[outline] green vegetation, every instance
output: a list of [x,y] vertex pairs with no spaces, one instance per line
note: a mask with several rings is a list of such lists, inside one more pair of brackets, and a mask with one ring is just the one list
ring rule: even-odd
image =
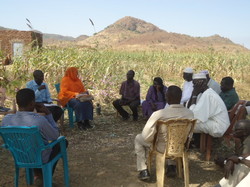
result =
[[29,80],[33,79],[32,74],[35,69],[41,69],[45,74],[45,80],[50,86],[51,93],[56,97],[56,92],[53,85],[61,80],[67,67],[74,66],[79,68],[80,75],[85,85],[95,97],[95,102],[99,102],[103,104],[107,104],[118,96],[119,87],[121,82],[126,79],[126,72],[130,69],[135,70],[136,74],[135,79],[140,81],[141,86],[141,95],[144,99],[148,88],[152,83],[153,77],[158,76],[163,78],[167,86],[174,84],[181,86],[183,82],[182,75],[182,70],[186,67],[193,67],[197,72],[204,69],[209,69],[212,78],[219,82],[223,76],[232,76],[235,80],[235,86],[239,94],[242,99],[249,99],[249,87],[250,78],[247,76],[250,71],[250,53],[221,53],[211,50],[204,52],[171,52],[155,51],[133,52],[110,50],[98,50],[94,49],[73,47],[65,48],[46,47],[38,51],[31,51],[24,55],[26,57],[16,59],[13,65],[1,67],[1,84],[7,88],[10,95],[14,96],[15,89],[25,87],[25,83]]

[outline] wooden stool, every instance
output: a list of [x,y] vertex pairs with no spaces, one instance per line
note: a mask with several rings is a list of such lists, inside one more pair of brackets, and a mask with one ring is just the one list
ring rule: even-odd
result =
[[[131,116],[132,114],[132,113],[128,105],[125,105],[121,107],[124,107],[124,111],[125,109]],[[141,114],[142,112],[142,105],[139,105],[138,108],[138,117],[140,112]],[[116,109],[116,117],[120,116],[119,115],[118,111]]]

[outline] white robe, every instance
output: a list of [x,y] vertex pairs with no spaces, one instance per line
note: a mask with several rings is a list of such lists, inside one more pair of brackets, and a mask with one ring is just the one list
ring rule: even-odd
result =
[[194,114],[194,118],[198,119],[197,123],[194,130],[195,133],[207,133],[214,137],[219,137],[223,136],[223,135],[228,128],[230,124],[228,113],[228,112],[225,105],[223,101],[220,97],[215,91],[210,88],[203,92],[205,93],[199,95],[197,99],[197,103],[190,106],[190,110],[192,110]]
[[250,106],[246,106],[247,114],[250,115]]
[[[234,170],[233,175],[230,174],[228,179],[222,178],[219,183],[221,186],[222,187],[246,187],[250,186],[250,168],[247,166],[243,164],[235,164],[235,166]],[[250,156],[249,156],[245,159],[250,160]]]
[[193,82],[191,81],[187,82],[189,81],[185,81],[183,87],[182,93],[181,104],[182,104],[188,101],[190,98],[192,94],[193,88]]
[[220,94],[221,91],[220,84],[218,83],[214,80],[210,78],[210,80],[209,80],[207,85],[208,87],[213,89],[217,94]]

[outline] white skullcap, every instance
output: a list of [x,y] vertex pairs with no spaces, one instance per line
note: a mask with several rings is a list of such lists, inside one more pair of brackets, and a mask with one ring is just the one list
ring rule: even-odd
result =
[[188,68],[185,68],[183,72],[186,73],[193,73],[193,69],[190,67],[186,67]]
[[207,79],[206,75],[203,73],[196,73],[198,74],[193,74],[193,77],[191,78],[196,79]]
[[207,70],[204,70],[200,71],[200,73],[204,73],[205,75],[209,74],[209,71]]

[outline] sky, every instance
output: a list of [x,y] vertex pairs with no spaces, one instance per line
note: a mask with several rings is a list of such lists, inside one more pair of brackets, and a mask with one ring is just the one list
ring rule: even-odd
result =
[[[20,30],[30,30],[27,24],[26,17],[30,20],[34,29],[43,33],[58,34],[68,36],[77,37],[81,35],[85,35],[92,36],[95,32],[99,32],[103,30],[108,26],[120,19],[126,16],[131,16],[153,24],[158,27],[168,32],[172,32],[181,34],[185,34],[196,37],[205,37],[217,34],[230,39],[235,43],[242,45],[250,49],[250,0],[125,0],[121,1],[117,0],[91,0],[87,1],[83,0],[0,0],[0,26]],[[89,17],[94,23],[94,28],[90,22]]]

